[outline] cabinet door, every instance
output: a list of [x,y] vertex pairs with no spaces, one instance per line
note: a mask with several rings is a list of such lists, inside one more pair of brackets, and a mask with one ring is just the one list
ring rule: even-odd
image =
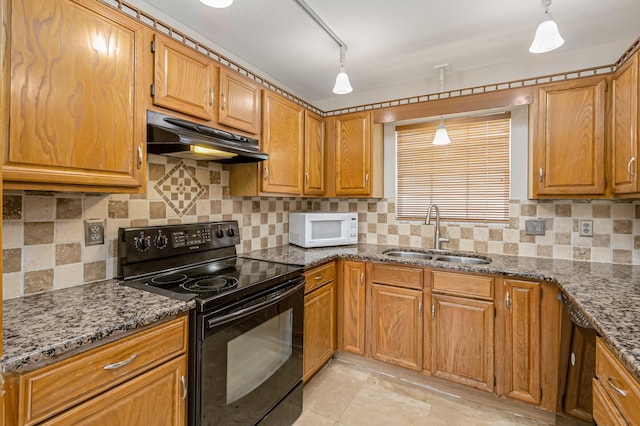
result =
[[302,187],[304,139],[304,111],[300,106],[274,93],[265,91],[264,96],[262,149],[269,154],[269,159],[262,162],[263,172],[262,191],[267,192],[293,194],[298,195],[302,194]]
[[638,159],[638,98],[639,94],[638,79],[638,52],[633,58],[626,62],[620,70],[616,72],[613,81],[611,137],[612,141],[612,186],[615,194],[638,193],[637,163]]
[[533,129],[534,158],[532,170],[533,196],[542,195],[602,195],[605,191],[605,96],[606,80],[602,78],[591,78],[586,80],[559,83],[542,87],[538,90],[537,109],[532,114],[530,122]]
[[505,392],[507,396],[536,404],[540,403],[540,287],[540,283],[506,279],[504,283],[505,305],[505,355],[504,359],[505,375]]
[[596,351],[595,346],[596,332],[573,325],[572,328],[570,355],[564,399],[564,412],[589,422],[592,422],[593,405],[592,380],[595,375],[595,355]]
[[187,356],[183,355],[124,383],[117,387],[64,412],[58,416],[42,423],[44,425],[62,425],[75,424],[103,426],[112,425],[165,425],[169,426],[186,425],[187,367]]
[[114,10],[95,1],[81,0],[12,0],[8,20],[11,34],[9,47],[11,82],[8,110],[9,122],[8,138],[4,147],[3,174],[5,188],[103,192],[138,192],[144,189],[145,163],[144,111],[141,78],[143,63],[143,26]]
[[154,54],[154,89],[153,104],[207,120],[214,120],[214,103],[215,97],[214,88],[217,81],[217,65],[210,59],[175,41],[156,33],[152,47]]
[[494,386],[494,307],[492,302],[481,301],[456,297],[432,294],[432,361],[431,370],[433,375],[491,392]]
[[255,83],[225,68],[220,68],[220,78],[219,123],[254,134],[258,134],[260,130],[260,87]]
[[304,167],[304,195],[323,195],[325,190],[325,160],[324,121],[322,117],[305,110],[305,134]]
[[335,126],[335,156],[336,178],[335,191],[336,195],[367,195],[371,193],[371,175],[372,163],[371,114],[367,112],[347,114],[336,117]]
[[371,287],[370,312],[370,329],[369,336],[371,347],[371,356],[376,359],[416,370],[422,370],[422,291],[377,284],[373,283]]
[[340,349],[346,351],[361,355],[365,355],[365,262],[344,261],[343,266],[342,279],[340,285],[339,302],[340,302],[338,327],[339,325],[339,339]]
[[331,358],[336,348],[336,289],[335,282],[333,281],[313,291],[305,296],[304,325],[304,347],[303,370],[303,380],[306,382],[325,362]]

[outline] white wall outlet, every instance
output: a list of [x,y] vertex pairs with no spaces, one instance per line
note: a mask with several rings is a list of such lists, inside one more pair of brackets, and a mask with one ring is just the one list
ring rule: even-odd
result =
[[89,219],[84,221],[85,235],[85,246],[95,245],[99,245],[104,244],[104,230],[105,224],[104,220],[94,219]]
[[579,225],[579,235],[585,237],[593,237],[593,220],[581,219]]

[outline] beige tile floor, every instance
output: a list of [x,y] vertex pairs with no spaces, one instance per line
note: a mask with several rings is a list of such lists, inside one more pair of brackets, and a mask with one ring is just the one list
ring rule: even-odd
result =
[[549,424],[475,402],[442,392],[358,365],[340,360],[332,360],[327,366],[308,382],[304,389],[304,399],[303,412],[293,426],[321,426],[328,425],[353,426],[364,425],[368,426],[383,425],[465,425],[521,425],[536,426]]

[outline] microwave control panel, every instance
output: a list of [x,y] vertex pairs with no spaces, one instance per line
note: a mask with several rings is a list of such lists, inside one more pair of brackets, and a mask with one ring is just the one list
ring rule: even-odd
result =
[[357,241],[358,233],[358,224],[357,217],[353,217],[351,218],[350,229],[350,237],[353,241]]

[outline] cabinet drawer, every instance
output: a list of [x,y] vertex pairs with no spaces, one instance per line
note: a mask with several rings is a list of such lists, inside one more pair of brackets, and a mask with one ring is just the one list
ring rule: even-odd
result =
[[20,376],[19,395],[19,417],[26,425],[33,424],[89,398],[187,351],[187,340],[188,336],[187,317],[185,316],[108,344]]
[[372,281],[376,283],[408,288],[421,289],[423,288],[423,268],[414,268],[397,265],[379,264],[373,264]]
[[600,425],[625,426],[628,424],[619,416],[618,410],[615,408],[597,379],[593,378],[593,420]]
[[640,385],[598,337],[596,344],[596,375],[602,387],[614,404],[620,411],[623,417],[631,424],[640,424],[640,411],[637,410],[640,405]]
[[323,285],[335,279],[336,273],[336,267],[335,262],[331,262],[324,265],[313,269],[304,273],[306,281],[305,290],[305,294],[306,294]]
[[461,295],[486,299],[493,299],[494,279],[491,277],[454,273],[439,271],[432,271],[432,291],[456,295]]

